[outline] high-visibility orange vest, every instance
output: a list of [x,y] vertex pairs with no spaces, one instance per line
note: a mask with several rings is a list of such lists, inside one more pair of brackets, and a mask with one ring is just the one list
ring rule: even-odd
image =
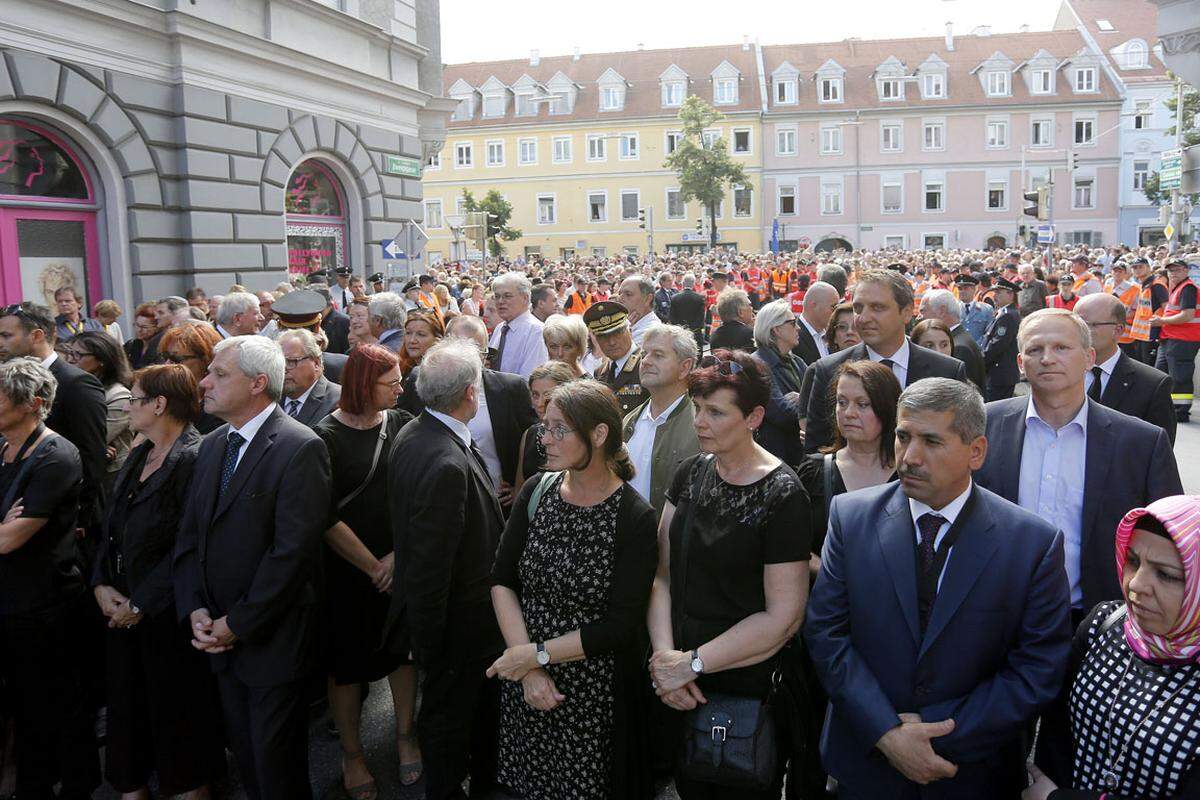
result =
[[1078,295],[1085,286],[1095,278],[1089,273],[1086,272],[1082,275],[1077,277],[1074,281],[1074,292]]
[[[1200,313],[1189,322],[1166,325],[1162,325],[1160,329],[1160,338],[1187,341],[1200,341]],[[1179,314],[1182,310],[1180,303],[1181,293],[1186,286],[1196,286],[1190,279],[1185,279],[1170,294],[1165,309],[1164,316]]]
[[436,297],[426,295],[424,292],[418,292],[417,302],[419,306],[428,310],[432,311],[444,328],[445,324],[444,315],[439,303]]
[[564,310],[567,315],[580,315],[584,313],[594,301],[590,295],[582,296],[572,290],[564,303]]
[[1149,284],[1142,287],[1138,296],[1134,315],[1129,330],[1129,334],[1134,341],[1150,341],[1152,330],[1148,320],[1154,313],[1152,302],[1153,290],[1154,285],[1167,286],[1163,278],[1156,278]]
[[1127,344],[1133,342],[1132,329],[1135,314],[1138,306],[1139,288],[1138,282],[1128,279],[1125,283],[1113,286],[1111,292],[1119,299],[1126,309],[1126,320],[1125,329],[1118,341],[1119,344]]
[[1047,307],[1052,308],[1060,308],[1069,310],[1073,310],[1079,299],[1078,295],[1073,296],[1070,300],[1064,301],[1059,293],[1047,297]]
[[804,308],[804,298],[807,291],[801,290],[797,290],[788,295],[792,312],[797,315],[802,313]]

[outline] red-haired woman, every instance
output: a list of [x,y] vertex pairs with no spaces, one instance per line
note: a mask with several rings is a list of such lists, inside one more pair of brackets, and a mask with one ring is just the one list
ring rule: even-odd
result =
[[[186,367],[192,374],[198,386],[205,376],[212,360],[215,345],[221,341],[220,335],[210,324],[195,322],[189,322],[172,326],[164,333],[158,348],[163,363],[177,364]],[[197,388],[201,411],[194,423],[197,430],[203,435],[212,431],[224,424],[223,420],[203,410],[203,388]]]
[[379,794],[364,760],[360,734],[361,684],[388,677],[395,709],[402,784],[411,785],[421,777],[421,758],[413,728],[416,693],[415,669],[411,662],[380,647],[389,605],[394,569],[387,476],[390,448],[400,430],[413,416],[394,407],[402,391],[398,356],[379,344],[364,344],[351,350],[342,375],[342,391],[338,408],[314,428],[328,448],[334,480],[330,525],[324,539],[334,553],[326,560],[329,700],[342,745],[343,786],[353,800],[372,800]]

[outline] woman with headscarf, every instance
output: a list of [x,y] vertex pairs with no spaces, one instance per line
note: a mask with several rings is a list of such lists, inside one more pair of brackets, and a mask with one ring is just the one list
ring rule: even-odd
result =
[[1180,800],[1200,797],[1200,715],[1196,714],[1200,698],[1200,495],[1168,497],[1126,514],[1116,531],[1117,572],[1124,600],[1099,603],[1082,623],[1075,634],[1062,696],[1043,720],[1032,784],[1022,797],[1028,800]]

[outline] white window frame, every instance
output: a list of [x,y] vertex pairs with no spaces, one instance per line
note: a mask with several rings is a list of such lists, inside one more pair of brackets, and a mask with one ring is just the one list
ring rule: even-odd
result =
[[1035,95],[1048,95],[1053,93],[1054,85],[1054,72],[1050,69],[1036,69],[1031,71],[1030,92]]
[[836,124],[832,125],[827,124],[820,127],[820,155],[840,155],[844,154],[844,138],[842,132],[842,126]]
[[948,232],[924,232],[921,234],[922,248],[924,250],[930,250],[935,248],[930,247],[928,241],[929,237],[938,237],[942,239],[941,249],[945,249],[949,241]]
[[940,71],[923,73],[921,87],[922,95],[924,99],[944,99],[946,96],[946,74]]
[[[485,166],[491,168],[505,167],[506,159],[506,149],[504,140],[500,139],[485,140]],[[493,146],[498,146],[499,150],[499,159],[493,162],[492,155],[492,150]]]
[[[903,122],[899,120],[882,120],[880,123],[880,131],[879,144],[881,153],[899,153],[903,152]],[[889,130],[894,131],[894,135],[890,137],[888,135]],[[889,138],[893,139],[891,146],[887,146]]]
[[898,249],[903,250],[907,249],[907,234],[888,234],[883,237],[884,249]]
[[[904,187],[902,182],[890,181],[881,181],[880,200],[880,213],[888,215],[900,215],[904,213]],[[897,207],[889,209],[887,205],[887,190],[890,188],[896,188],[899,200]]]
[[[985,212],[1006,212],[1009,208],[1009,181],[1005,179],[993,180],[985,180],[984,205]],[[997,189],[1002,192],[1003,204],[994,208],[991,204],[991,195],[992,191]]]
[[[537,105],[531,101],[535,94],[528,92],[520,92],[515,95],[514,100],[514,116],[524,117],[537,115]],[[523,100],[527,104],[527,108],[522,111],[522,104]]]
[[[940,152],[946,149],[946,119],[926,119],[922,121],[922,150],[926,152]],[[941,140],[934,146],[929,145],[929,139],[928,132],[931,128],[940,130],[940,134],[937,137]]]
[[[556,193],[538,193],[536,196],[536,224],[542,226],[557,224],[557,198]],[[542,213],[542,200],[550,200],[550,219],[544,221]]]
[[713,79],[713,101],[714,105],[733,105],[739,103],[739,80],[737,76],[731,77],[722,77]]
[[1150,128],[1152,124],[1153,105],[1151,100],[1139,100],[1135,102],[1133,122],[1133,128],[1136,130],[1144,130]]
[[1094,93],[1098,92],[1098,79],[1096,67],[1089,66],[1076,68],[1075,73],[1074,89],[1075,93]]
[[[1030,133],[1029,135],[1030,147],[1038,149],[1045,148],[1052,148],[1054,145],[1054,132],[1055,122],[1054,117],[1048,116],[1031,116],[1030,121]],[[1043,142],[1035,142],[1036,132],[1039,125],[1044,125],[1047,132],[1047,140]]]
[[[922,180],[921,212],[926,214],[945,213],[946,205],[946,182],[943,180]],[[938,187],[939,207],[930,209],[928,206],[928,197],[931,187]]]
[[[1097,181],[1094,175],[1077,175],[1072,178],[1071,209],[1076,210],[1093,210],[1097,208],[1096,185]],[[1089,202],[1085,205],[1079,203],[1081,190],[1086,187],[1086,196]]]
[[718,128],[705,129],[701,133],[701,146],[705,149],[709,149],[715,146],[717,140],[722,139],[722,131]]
[[625,132],[620,134],[619,143],[618,156],[620,161],[632,161],[640,159],[640,138],[638,132]]
[[[667,220],[683,220],[687,218],[687,204],[682,198],[682,190],[676,187],[668,187],[664,193],[664,203],[665,215]],[[678,195],[679,201],[680,213],[677,215],[671,215],[671,194]]]
[[[454,169],[466,169],[473,168],[474,164],[473,159],[473,142],[455,142],[454,146],[455,150],[455,154]],[[466,158],[461,158],[465,152]]]
[[[822,179],[819,183],[819,200],[820,216],[836,216],[844,213],[844,187],[841,181],[826,180]],[[836,192],[827,192],[827,189],[836,189]],[[836,202],[826,202],[832,199]]]
[[[798,193],[796,185],[792,184],[776,184],[776,210],[779,215],[784,216],[795,216],[798,212]],[[789,212],[783,210],[782,205],[785,189],[791,193],[787,195],[792,201],[792,210]]]
[[1010,119],[1006,117],[988,117],[985,122],[985,149],[1008,149],[1010,141]]
[[455,198],[455,215],[462,216],[466,214],[466,199],[460,195]]
[[[607,161],[606,134],[587,134],[586,139],[586,162],[591,163],[601,163]],[[594,151],[599,154],[594,155]]]
[[[684,100],[686,96],[686,81],[680,80],[663,81],[661,88],[661,104],[663,108],[676,108],[682,106]],[[677,91],[679,96],[676,98],[672,96]]]
[[1133,189],[1137,191],[1143,190],[1150,173],[1150,160],[1144,160],[1140,161],[1134,160],[1132,164],[1133,173],[1132,184]]
[[[731,132],[731,151],[734,156],[741,156],[752,155],[753,151],[753,140],[752,129],[748,128],[733,128]],[[744,133],[746,137],[746,149],[740,151],[737,147],[737,138],[739,133]]]
[[[782,78],[773,80],[774,89],[774,93],[773,97],[775,105],[794,105],[798,103],[798,78]],[[782,90],[784,97],[780,100],[780,90]]]
[[[731,187],[732,193],[733,218],[749,218],[753,216],[754,193],[752,187],[743,185],[734,185]],[[746,192],[749,200],[749,210],[745,213],[739,213],[737,202],[739,192]]]
[[[443,201],[439,198],[428,198],[423,201],[424,206],[423,213],[423,223],[427,229],[439,229],[444,227]],[[436,219],[431,218],[431,209],[436,209]]]
[[[535,137],[523,137],[518,140],[518,164],[523,166],[536,165],[538,162],[538,139]],[[525,158],[525,148],[530,145],[532,146],[532,158],[528,159]]]
[[[672,154],[677,147],[682,142],[684,137],[682,132],[677,130],[669,130],[664,133],[664,154],[668,155]],[[676,140],[673,148],[671,141],[673,137]]]
[[[607,202],[608,194],[607,190],[590,190],[585,193],[585,218],[589,224],[605,224],[608,220],[608,206]],[[600,219],[592,219],[591,209],[592,205],[592,201],[594,197],[599,197],[603,198],[603,213]]]
[[844,79],[841,77],[821,77],[819,80],[818,103],[840,103],[844,102]]
[[[566,136],[555,136],[552,140],[552,162],[556,164],[568,164],[572,162],[573,158],[573,144],[572,137],[568,135]],[[565,157],[560,158],[559,154],[560,148],[559,146],[565,144]]]
[[[1075,147],[1092,147],[1096,146],[1096,130],[1098,118],[1094,113],[1089,115],[1074,115],[1072,119],[1072,141]],[[1090,137],[1081,142],[1078,138],[1079,125],[1082,123],[1090,126]]]
[[474,94],[462,97],[454,97],[458,102],[451,116],[451,121],[465,121],[473,118],[475,109],[475,101]]
[[1011,95],[1011,73],[1006,70],[990,70],[985,73],[985,91],[987,96],[992,97],[1007,97]]
[[[620,214],[620,221],[625,222],[637,222],[638,218],[639,212],[642,207],[640,196],[640,190],[636,189],[621,189],[619,192]],[[634,211],[633,216],[625,216],[625,200],[627,196],[632,196],[635,198]]]
[[[483,96],[481,112],[481,118],[488,119],[492,119],[505,116],[507,109],[507,99],[504,93],[493,93]],[[488,101],[500,101],[500,113],[488,113]]]
[[612,85],[609,85],[600,87],[599,111],[619,111],[624,109],[624,91],[620,86]]
[[569,91],[553,92],[553,98],[549,104],[549,113],[551,116],[569,114],[573,111],[573,106],[572,93]]
[[[797,141],[798,131],[796,125],[785,126],[777,125],[775,129],[775,152],[776,156],[792,157],[797,155]],[[781,149],[782,140],[786,138],[790,138],[791,149]],[[789,133],[791,136],[784,136]]]
[[887,102],[900,101],[904,100],[904,83],[897,77],[884,77],[877,79],[877,89],[878,97],[881,102]]
[[429,172],[440,171],[442,167],[442,155],[440,150],[439,152],[432,153],[423,167],[423,171]]

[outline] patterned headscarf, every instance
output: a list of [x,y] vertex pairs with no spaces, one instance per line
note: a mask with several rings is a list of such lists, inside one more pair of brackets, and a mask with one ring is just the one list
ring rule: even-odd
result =
[[1178,619],[1165,636],[1149,633],[1141,628],[1132,612],[1126,615],[1124,631],[1127,642],[1140,658],[1156,663],[1173,664],[1200,662],[1200,496],[1179,495],[1158,500],[1147,507],[1134,509],[1126,514],[1117,528],[1116,539],[1117,576],[1122,583],[1128,550],[1139,519],[1148,515],[1158,520],[1169,534],[1179,553],[1184,571],[1184,592]]

